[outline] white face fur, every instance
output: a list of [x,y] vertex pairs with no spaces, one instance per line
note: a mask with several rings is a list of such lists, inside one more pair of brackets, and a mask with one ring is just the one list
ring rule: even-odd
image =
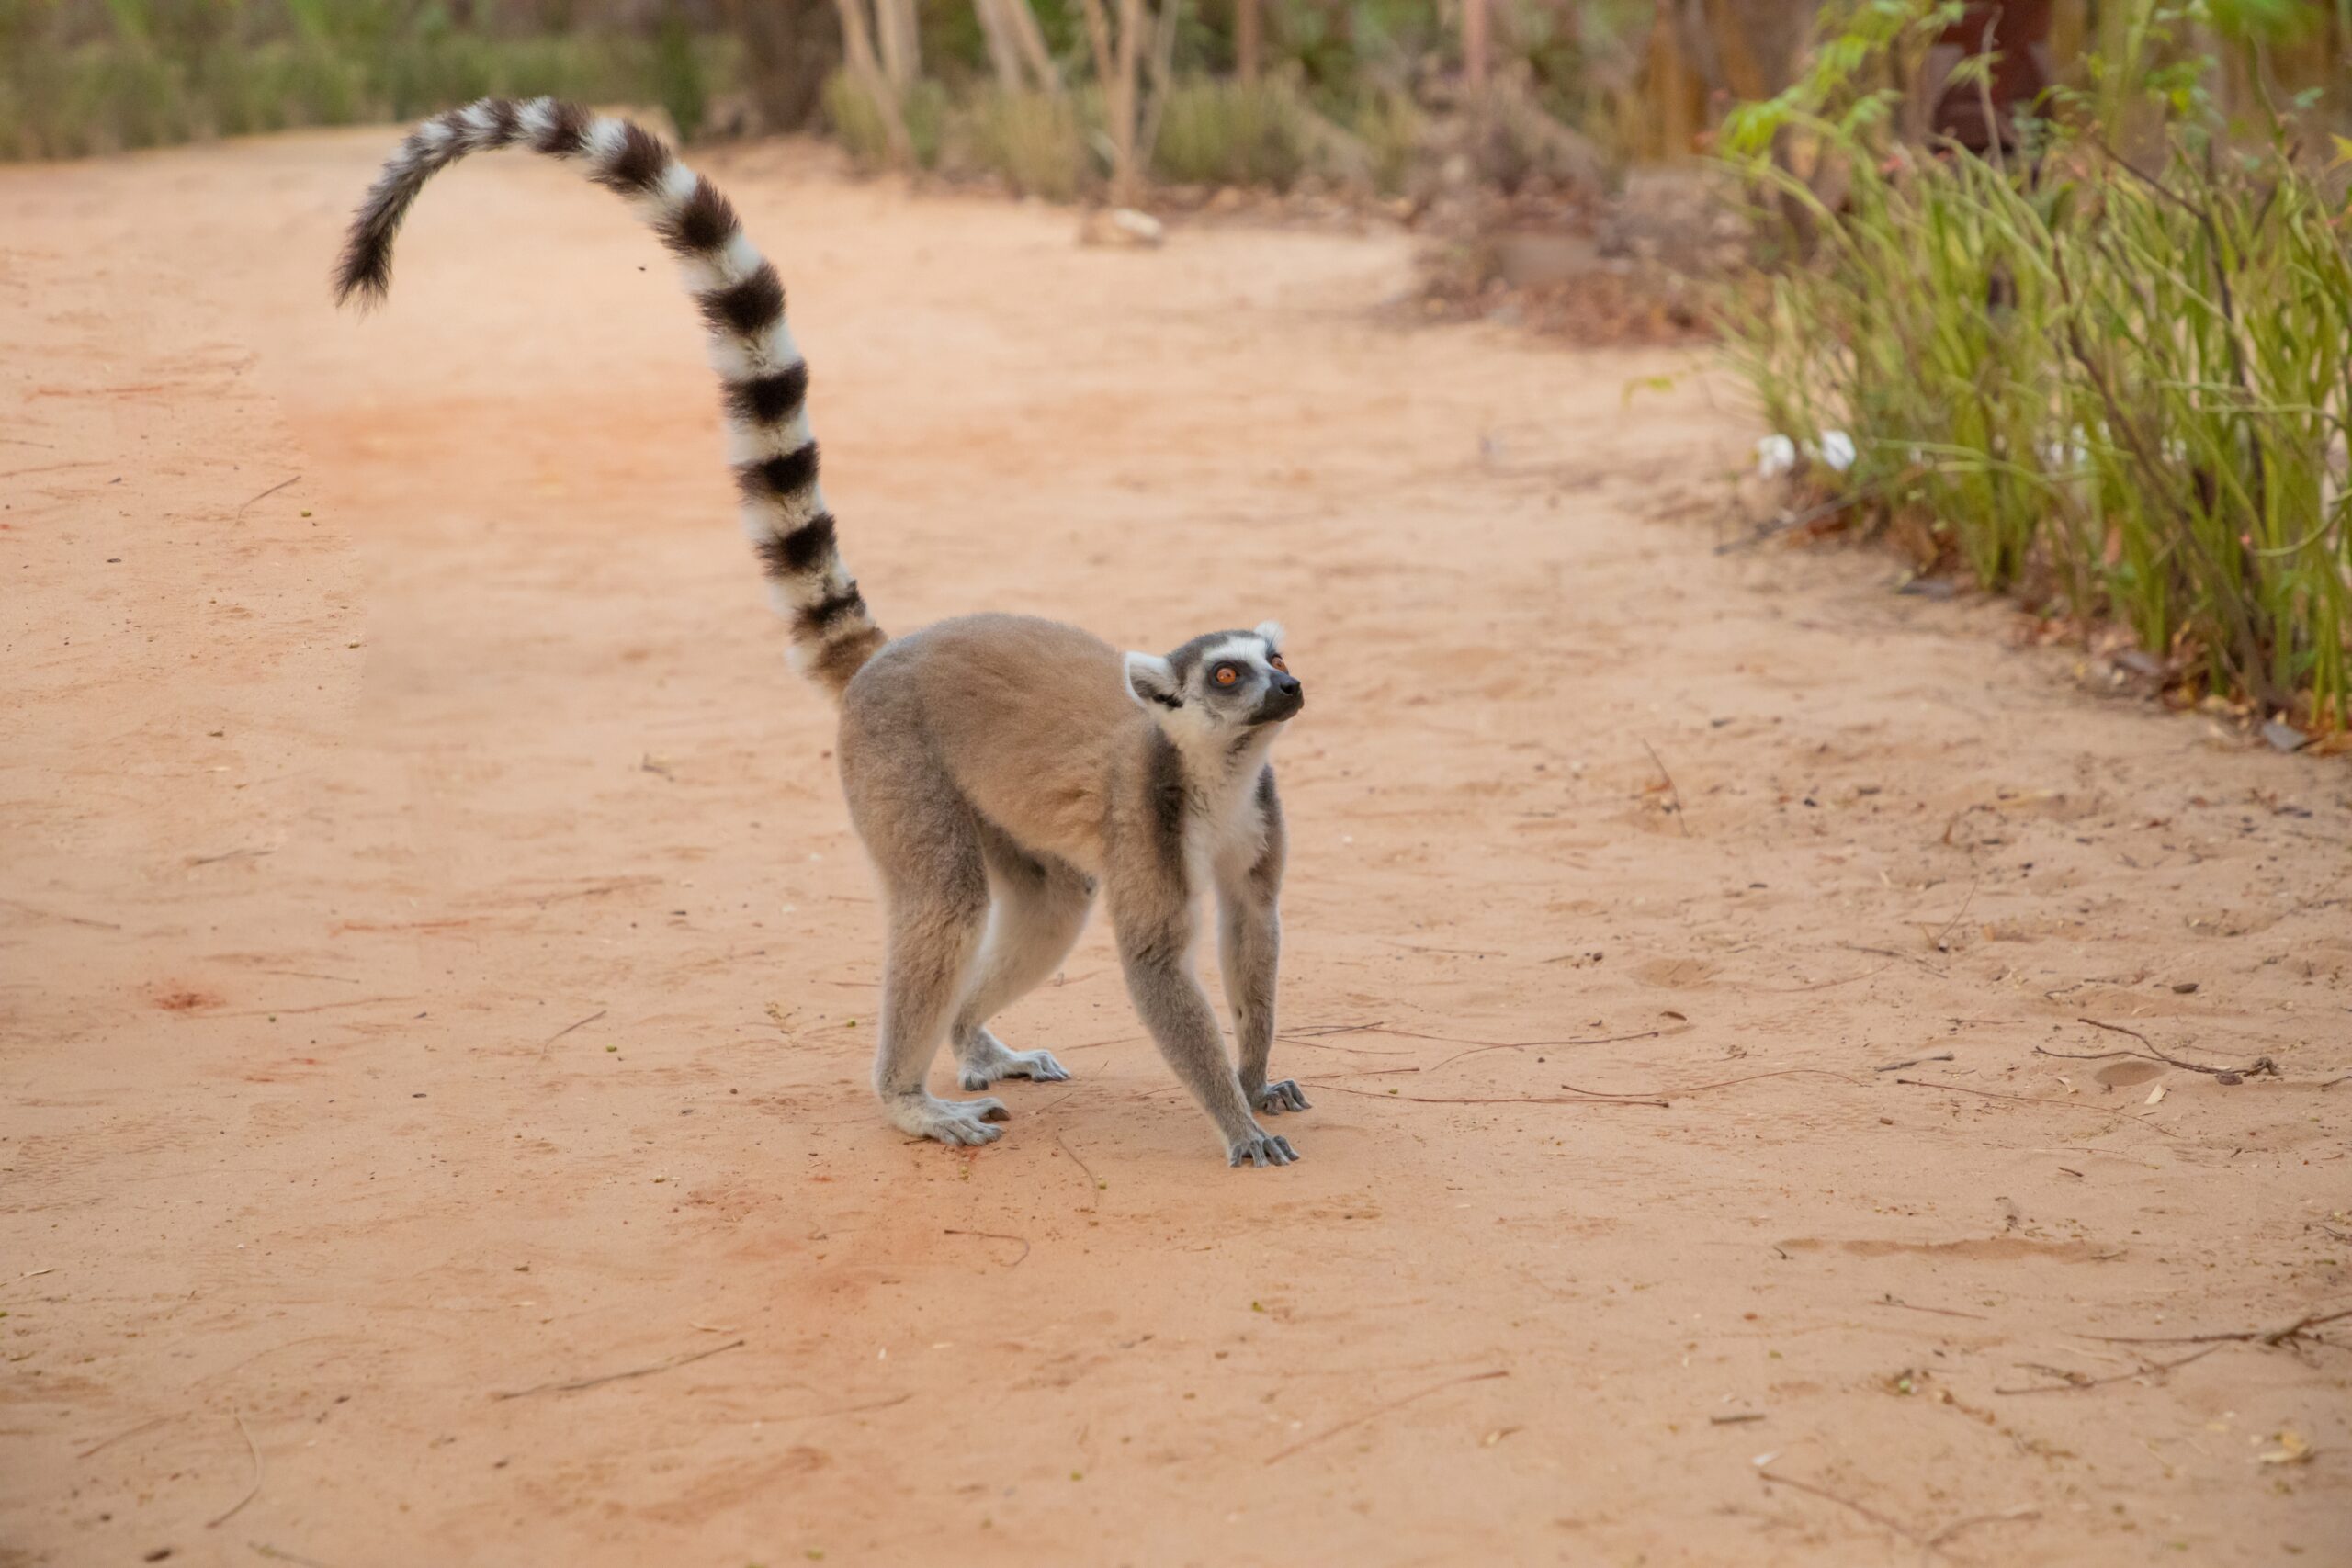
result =
[[1260,734],[1270,739],[1304,704],[1299,682],[1288,671],[1282,651],[1283,627],[1269,620],[1246,632],[1214,633],[1196,638],[1166,657],[1133,651],[1125,656],[1129,694],[1153,716],[1169,737],[1189,751],[1196,746],[1228,743]]

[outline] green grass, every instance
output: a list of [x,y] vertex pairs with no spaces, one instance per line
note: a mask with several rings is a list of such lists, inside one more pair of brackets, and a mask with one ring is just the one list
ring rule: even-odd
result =
[[1978,583],[2080,619],[2121,622],[2190,695],[2219,693],[2329,731],[2352,726],[2352,488],[2344,445],[2352,419],[2352,222],[2341,175],[2297,153],[2281,121],[2256,143],[2226,141],[2172,77],[2171,118],[2130,162],[2109,149],[2095,120],[2053,129],[2034,168],[1891,145],[1879,95],[1823,91],[1824,79],[1740,125],[1750,144],[1793,130],[1844,164],[1849,194],[1836,209],[1761,156],[1747,170],[1812,220],[1812,254],[1777,273],[1731,320],[1730,352],[1771,425],[1805,446],[1835,429],[1850,434],[1860,456],[1841,485],[1875,518],[1907,522]]
[[1281,79],[1266,78],[1256,84],[1199,78],[1177,84],[1170,92],[1152,155],[1155,176],[1179,184],[1256,186],[1287,190],[1309,166],[1311,138],[1304,104],[1295,88]]
[[70,157],[302,126],[409,119],[488,94],[561,96],[596,102],[659,103],[683,132],[692,134],[711,95],[732,71],[733,51],[724,40],[689,37],[673,25],[644,38],[615,33],[498,33],[456,27],[442,7],[375,0],[116,0],[105,7],[0,0],[0,159]]

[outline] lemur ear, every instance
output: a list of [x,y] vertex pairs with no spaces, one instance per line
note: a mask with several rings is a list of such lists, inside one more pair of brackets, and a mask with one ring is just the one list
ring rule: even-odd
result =
[[1255,634],[1262,639],[1270,649],[1278,651],[1285,637],[1285,629],[1280,622],[1272,620],[1261,621],[1254,629]]
[[1125,672],[1128,690],[1134,700],[1148,708],[1157,706],[1173,709],[1182,706],[1182,688],[1171,663],[1165,657],[1130,650],[1125,654]]

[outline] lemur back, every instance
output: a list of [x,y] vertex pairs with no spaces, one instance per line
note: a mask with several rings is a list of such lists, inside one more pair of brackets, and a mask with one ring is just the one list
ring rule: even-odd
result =
[[982,614],[941,623],[890,644],[852,686],[844,700],[843,772],[863,762],[856,747],[922,747],[941,756],[960,794],[979,812],[1023,843],[1067,861],[1091,877],[1102,875],[1103,823],[1115,800],[1113,779],[1124,759],[1141,754],[1151,729],[1149,718],[1125,694],[1121,654],[1108,644],[1079,628],[1035,618]]
[[[1051,974],[1077,938],[1099,886],[1108,897],[1130,994],[1163,1055],[1216,1125],[1231,1164],[1283,1165],[1297,1157],[1287,1139],[1266,1134],[1253,1115],[1308,1108],[1295,1081],[1268,1082],[1285,839],[1267,749],[1304,702],[1273,623],[1193,638],[1168,656],[1119,651],[1080,629],[1022,616],[973,615],[888,641],[842,561],[807,412],[808,371],[786,323],[784,288],[723,196],[639,127],[551,100],[486,100],[424,121],[389,162],[355,217],[334,284],[338,299],[379,303],[389,291],[392,243],[407,209],[429,176],[466,153],[515,146],[571,162],[627,199],[678,259],[707,333],[742,520],[791,635],[795,662],[842,705],[840,761],[848,807],[880,878],[889,942],[874,1081],[891,1122],[907,1133],[955,1145],[993,1141],[1001,1100],[944,1100],[924,1082],[943,1032],[953,1042],[964,1086],[1069,1076],[1048,1051],[1011,1052],[987,1028],[994,1014]],[[1213,887],[1219,908],[1219,953],[1240,1048],[1237,1069],[1191,966],[1196,895]]]

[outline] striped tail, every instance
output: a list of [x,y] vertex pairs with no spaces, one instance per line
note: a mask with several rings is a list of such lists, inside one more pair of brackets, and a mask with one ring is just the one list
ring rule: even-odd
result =
[[785,293],[775,270],[745,236],[732,206],[711,184],[675,161],[663,142],[635,124],[544,97],[525,102],[488,98],[423,121],[387,164],[354,219],[334,282],[337,302],[379,303],[389,292],[393,241],[410,205],[431,175],[466,153],[514,146],[584,163],[588,177],[627,197],[678,259],[708,330],[710,360],[721,380],[731,464],[741,496],[741,518],[761,558],[775,604],[790,624],[795,664],[836,697],[886,640],[842,562],[819,482],[819,451],[805,412],[808,372],[785,320]]

